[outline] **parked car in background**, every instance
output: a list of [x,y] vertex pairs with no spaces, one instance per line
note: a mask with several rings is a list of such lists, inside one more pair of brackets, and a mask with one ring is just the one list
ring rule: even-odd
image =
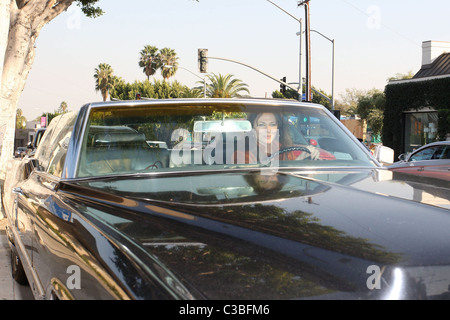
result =
[[399,156],[400,161],[396,162],[387,168],[393,171],[435,178],[442,179],[450,181],[450,141],[440,141],[425,145],[408,154],[403,154]]
[[46,130],[46,128],[41,128],[37,129],[34,139],[31,145],[33,149],[36,149],[38,147],[41,140]]
[[29,142],[27,146],[29,155],[33,155],[41,140],[46,130],[46,128],[40,128],[38,129],[37,129],[34,136],[33,141]]
[[33,157],[10,162],[4,186],[3,202],[8,222],[7,233],[12,252],[14,279],[22,283],[28,282],[37,299],[393,299],[450,299],[450,199],[448,186],[397,179],[326,109],[320,105],[283,100],[239,99],[171,99],[92,103],[82,107],[78,113],[70,112],[53,119]]
[[25,147],[18,147],[15,152],[14,154],[15,158],[22,158],[26,156],[27,152],[27,148]]

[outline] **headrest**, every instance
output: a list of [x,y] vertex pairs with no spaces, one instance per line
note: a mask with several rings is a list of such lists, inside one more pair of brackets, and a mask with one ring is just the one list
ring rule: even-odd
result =
[[99,133],[94,136],[94,146],[105,145],[129,143],[133,142],[134,145],[137,142],[145,142],[145,134],[136,133],[130,132],[106,132],[104,133]]

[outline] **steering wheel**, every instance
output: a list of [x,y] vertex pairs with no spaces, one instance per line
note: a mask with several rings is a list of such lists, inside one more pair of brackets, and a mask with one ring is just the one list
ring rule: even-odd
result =
[[153,163],[146,167],[144,170],[152,169],[156,169],[163,168],[163,165],[161,161],[157,161]]
[[295,147],[284,148],[282,149],[277,152],[276,152],[269,157],[269,161],[272,161],[273,158],[282,154],[287,153],[285,152],[298,151],[303,151],[308,153],[310,158],[311,156],[311,152],[308,148],[299,146]]

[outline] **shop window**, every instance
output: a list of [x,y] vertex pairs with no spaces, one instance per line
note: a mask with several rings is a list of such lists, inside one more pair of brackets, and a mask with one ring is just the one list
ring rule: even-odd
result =
[[436,141],[437,129],[438,116],[437,112],[418,112],[414,113],[405,113],[405,152],[411,152],[420,147],[426,144]]

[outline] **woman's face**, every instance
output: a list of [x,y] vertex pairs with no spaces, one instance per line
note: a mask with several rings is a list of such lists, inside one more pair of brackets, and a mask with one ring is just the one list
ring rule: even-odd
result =
[[254,177],[254,181],[257,186],[261,189],[266,190],[273,190],[280,186],[280,182],[278,181],[278,177],[275,175],[266,175],[262,174]]
[[274,114],[270,113],[263,113],[256,119],[255,124],[256,133],[259,143],[267,143],[269,146],[273,142],[276,137],[278,126],[277,120]]

